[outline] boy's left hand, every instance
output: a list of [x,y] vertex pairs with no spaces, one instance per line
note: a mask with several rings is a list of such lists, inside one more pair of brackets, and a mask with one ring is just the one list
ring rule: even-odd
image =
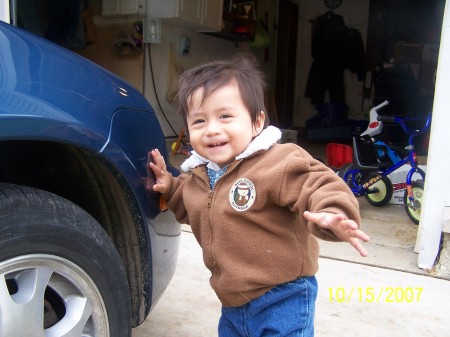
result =
[[316,224],[320,227],[330,230],[341,240],[349,243],[359,252],[361,256],[366,256],[368,255],[361,242],[359,241],[368,242],[369,240],[369,236],[361,230],[358,229],[357,223],[353,220],[348,219],[342,214],[336,214],[324,212],[318,213],[312,213],[306,210],[303,215],[305,219]]

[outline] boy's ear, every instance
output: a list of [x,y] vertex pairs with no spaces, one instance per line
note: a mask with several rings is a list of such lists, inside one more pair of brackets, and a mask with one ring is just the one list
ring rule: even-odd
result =
[[257,136],[264,128],[265,123],[265,119],[266,117],[264,112],[262,110],[259,115],[256,119],[254,124],[253,133],[253,137]]

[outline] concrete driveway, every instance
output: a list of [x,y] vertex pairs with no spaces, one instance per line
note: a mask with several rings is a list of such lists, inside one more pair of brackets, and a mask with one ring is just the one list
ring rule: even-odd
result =
[[[420,336],[435,337],[450,336],[449,320],[450,304],[450,281],[430,276],[415,265],[417,256],[413,251],[417,227],[408,221],[403,209],[393,205],[384,206],[382,211],[369,205],[362,199],[360,203],[363,217],[363,228],[371,237],[371,243],[366,246],[369,251],[369,257],[362,259],[348,244],[321,242],[320,270],[318,274],[319,290],[316,307],[315,336],[323,337],[334,336],[358,337],[381,336]],[[133,337],[210,337],[217,336],[217,323],[220,316],[220,303],[209,285],[209,273],[203,265],[200,249],[188,225],[183,227],[178,267],[175,275],[169,287],[156,307],[147,320],[133,332]]]

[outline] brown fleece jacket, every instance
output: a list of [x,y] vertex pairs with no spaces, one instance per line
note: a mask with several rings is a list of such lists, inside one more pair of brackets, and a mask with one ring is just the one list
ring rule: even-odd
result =
[[232,162],[224,176],[217,181],[215,187],[211,191],[205,165],[194,168],[191,175],[183,174],[177,178],[173,178],[168,192],[165,196],[178,221],[191,225],[194,234],[203,250],[204,263],[211,272],[210,283],[224,306],[240,306],[270,290],[274,286],[294,280],[300,277],[314,275],[318,270],[319,245],[315,237],[332,241],[340,241],[333,233],[305,220],[302,215],[304,211],[342,213],[360,224],[359,208],[357,200],[341,178],[334,172],[319,161],[315,160],[302,148],[294,144],[274,144],[269,150],[258,152],[244,159]]

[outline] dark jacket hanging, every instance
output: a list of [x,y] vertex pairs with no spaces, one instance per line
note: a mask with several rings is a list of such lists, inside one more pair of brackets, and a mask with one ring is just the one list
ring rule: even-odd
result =
[[330,103],[345,103],[344,69],[349,68],[352,72],[356,72],[358,76],[358,80],[362,80],[364,76],[364,49],[361,36],[356,29],[351,29],[346,27],[343,17],[332,12],[332,10],[318,17],[313,23],[312,31],[311,50],[313,59],[306,87],[305,96],[310,98],[312,104],[319,104],[325,102],[325,94],[327,90],[329,91]]

